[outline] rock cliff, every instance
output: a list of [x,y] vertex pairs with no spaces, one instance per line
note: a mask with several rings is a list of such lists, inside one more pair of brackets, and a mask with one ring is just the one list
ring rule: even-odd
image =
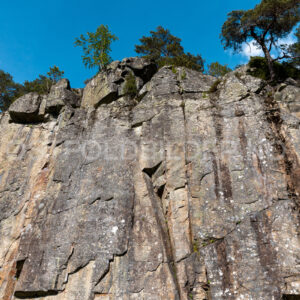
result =
[[[220,80],[188,69],[165,67],[159,70],[151,63],[138,58],[130,58],[112,63],[106,72],[100,73],[88,82],[84,90],[71,89],[68,80],[62,80],[46,95],[28,94],[15,101],[7,112],[0,116],[0,296],[3,300],[16,299],[73,300],[116,300],[143,299],[147,300],[262,299],[300,299],[300,242],[299,238],[300,148],[300,89],[293,80],[272,88],[261,80],[247,75],[244,67],[228,74]],[[137,94],[133,99],[123,91],[129,72],[135,75]]]

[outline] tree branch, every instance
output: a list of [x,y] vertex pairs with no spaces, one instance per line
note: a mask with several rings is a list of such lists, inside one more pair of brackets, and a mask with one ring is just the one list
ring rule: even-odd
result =
[[274,38],[272,34],[271,36],[270,43],[268,51],[270,52],[272,48],[272,45],[276,46],[275,45]]
[[275,61],[281,60],[287,58],[291,59],[295,59],[300,58],[300,56],[291,56],[285,53],[283,55],[275,59],[272,60]]

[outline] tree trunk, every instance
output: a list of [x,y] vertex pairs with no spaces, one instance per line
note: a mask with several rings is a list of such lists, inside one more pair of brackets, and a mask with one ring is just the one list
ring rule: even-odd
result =
[[264,53],[265,57],[267,61],[268,66],[270,74],[271,81],[274,81],[276,76],[274,66],[274,62],[268,49],[265,44],[262,43],[261,46]]

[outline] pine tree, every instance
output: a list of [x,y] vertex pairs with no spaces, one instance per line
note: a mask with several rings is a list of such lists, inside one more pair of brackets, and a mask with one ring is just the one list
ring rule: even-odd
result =
[[50,79],[54,84],[58,82],[58,81],[64,77],[64,71],[61,71],[58,67],[54,65],[53,67],[50,67],[50,71],[47,74]]
[[284,55],[274,58],[270,55],[273,48],[281,49],[283,45],[279,45],[279,40],[285,37],[291,32],[293,28],[300,20],[300,4],[299,0],[263,0],[253,8],[255,9],[233,11],[229,13],[227,21],[223,24],[221,37],[224,48],[233,48],[234,51],[239,52],[242,48],[242,44],[253,40],[256,46],[261,48],[267,61],[269,71],[271,80],[274,81],[276,76],[274,68],[274,62],[287,57],[286,52]]
[[203,72],[204,61],[200,55],[195,56],[190,53],[185,53],[183,48],[181,44],[181,39],[177,37],[172,35],[169,30],[160,26],[154,31],[150,31],[150,36],[148,37],[144,36],[140,39],[141,45],[135,45],[135,51],[139,54],[148,59],[155,61],[158,66],[161,67],[165,65],[182,66],[193,69]]

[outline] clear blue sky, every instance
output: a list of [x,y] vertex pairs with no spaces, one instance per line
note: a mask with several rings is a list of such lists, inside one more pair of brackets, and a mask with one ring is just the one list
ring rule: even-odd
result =
[[159,25],[169,29],[173,35],[180,37],[185,50],[195,54],[200,53],[207,62],[219,61],[232,67],[246,60],[242,55],[231,55],[223,50],[219,37],[221,27],[225,20],[227,13],[233,10],[253,8],[260,0],[216,0],[212,1],[196,0],[174,0],[170,1],[156,0],[145,1],[137,0],[116,0],[112,1],[96,0],[26,0],[15,0],[9,1],[1,0],[0,7],[1,14],[0,23],[0,68],[13,75],[15,81],[33,80],[40,74],[44,74],[48,71],[50,66],[56,65],[65,72],[65,77],[70,79],[72,87],[82,87],[84,80],[92,76],[97,71],[85,69],[81,60],[81,48],[74,47],[74,39],[88,31],[93,32],[101,24],[108,25],[112,32],[118,36],[119,40],[112,45],[112,59],[120,59],[131,56],[135,56],[134,47],[143,35],[147,35]]

